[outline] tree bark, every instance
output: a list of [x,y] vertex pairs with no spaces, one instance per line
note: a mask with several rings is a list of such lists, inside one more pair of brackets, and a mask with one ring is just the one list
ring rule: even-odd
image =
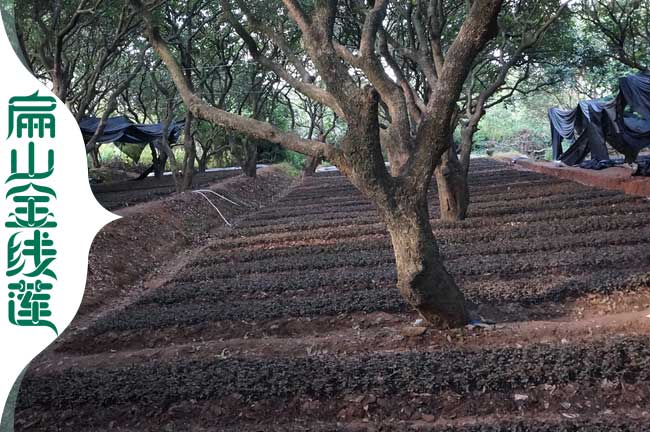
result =
[[440,211],[440,219],[446,221],[459,221],[466,219],[470,201],[470,197],[467,179],[467,173],[463,171],[461,164],[458,160],[454,146],[451,146],[449,150],[442,156],[440,165],[436,166],[435,175],[437,185]]
[[206,154],[204,154],[199,158],[198,159],[198,172],[200,173],[204,173],[207,169],[208,158]]
[[257,169],[256,171],[258,153],[256,140],[248,138],[245,138],[243,144],[243,156],[240,162],[241,167],[244,174],[249,177],[254,178],[256,177]]
[[161,178],[164,174],[165,169],[168,158],[167,154],[163,152],[161,152],[158,158],[158,161],[155,168],[154,174],[155,178]]
[[91,155],[93,163],[94,168],[99,168],[101,167],[101,163],[99,157],[99,149],[100,148],[96,147],[91,151]]
[[241,168],[244,175],[252,178],[256,177],[257,158],[258,154],[257,149],[257,140],[251,137],[245,137],[229,134],[227,137],[227,141],[233,157]]
[[302,173],[302,177],[310,177],[314,175],[316,170],[318,166],[321,162],[321,158],[308,156],[310,157],[306,157],[303,168]]
[[183,145],[185,153],[184,155],[182,177],[179,193],[180,192],[192,189],[194,171],[195,167],[194,165],[196,157],[196,149],[194,140],[192,134],[192,124],[194,117],[192,113],[189,110],[186,115],[184,129],[184,138]]
[[168,100],[167,116],[163,120],[162,124],[163,130],[163,135],[160,141],[161,155],[160,155],[162,167],[161,177],[164,173],[164,168],[168,158],[170,162],[170,170],[175,187],[178,193],[180,186],[180,181],[178,177],[178,165],[173,151],[169,143],[169,126],[171,123],[171,117],[172,113],[170,101]]
[[391,237],[396,263],[398,289],[407,302],[428,322],[455,327],[466,324],[469,319],[464,296],[444,266],[430,225],[426,194],[416,197],[411,194],[403,194],[405,201],[389,206],[380,207],[380,212],[386,224]]
[[151,150],[153,163],[152,163],[154,175],[155,178],[160,179],[164,174],[165,167],[167,160],[167,155],[164,151],[159,151],[154,144],[150,143],[150,148]]
[[52,90],[55,95],[63,102],[67,102],[67,98],[69,90],[69,80],[67,72],[61,64],[55,64],[53,69],[52,78]]
[[463,172],[467,176],[469,169],[471,152],[473,151],[473,141],[474,135],[477,130],[477,122],[470,120],[470,122],[461,126],[461,148],[460,155],[461,153],[460,161]]

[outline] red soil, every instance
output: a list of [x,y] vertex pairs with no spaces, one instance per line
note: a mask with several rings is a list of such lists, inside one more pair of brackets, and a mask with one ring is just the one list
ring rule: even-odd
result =
[[582,184],[606,189],[619,190],[631,195],[639,196],[650,197],[650,178],[646,177],[633,177],[631,168],[621,167],[613,167],[602,170],[592,170],[576,167],[558,166],[551,162],[543,161],[537,161],[522,159],[513,160],[503,158],[503,161],[511,164],[515,169],[531,171],[537,172],[577,182]]

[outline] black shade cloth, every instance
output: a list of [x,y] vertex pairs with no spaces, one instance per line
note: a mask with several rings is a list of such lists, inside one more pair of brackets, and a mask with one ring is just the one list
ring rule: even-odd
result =
[[623,164],[623,160],[603,160],[599,161],[591,159],[593,160],[585,160],[578,165],[582,168],[596,170],[600,170]]
[[646,119],[650,120],[650,74],[641,74],[637,75],[631,75],[619,79],[619,86],[620,92],[623,96],[623,100],[627,105],[631,107],[632,111],[636,112]]
[[641,161],[638,165],[637,169],[633,174],[633,176],[641,176],[650,177],[650,159],[647,160],[643,161]]
[[[556,108],[551,108],[548,113],[551,129],[553,158],[561,161],[568,165],[576,165],[582,163],[590,154],[593,161],[609,161],[607,143],[624,155],[627,162],[633,162],[643,148],[650,146],[650,74],[639,74],[619,78],[619,93],[611,100],[602,99],[581,101],[574,110],[563,110]],[[561,145],[565,140],[571,144],[566,152]]]
[[[596,170],[600,170],[616,166],[620,166],[624,164],[624,158],[615,158],[617,159],[604,160],[600,161],[594,160],[585,160],[579,164],[580,168]],[[637,159],[637,167],[632,175],[635,176],[646,176],[650,177],[650,155],[640,155]]]
[[[163,136],[163,125],[160,123],[148,125],[134,123],[125,116],[111,117],[107,121],[102,135],[98,138],[97,143],[122,143],[139,144],[143,145],[160,141]],[[101,119],[94,117],[85,117],[78,123],[85,140],[89,140],[93,136],[99,125]],[[168,139],[170,143],[177,142],[184,124],[184,120],[170,123],[168,130]]]

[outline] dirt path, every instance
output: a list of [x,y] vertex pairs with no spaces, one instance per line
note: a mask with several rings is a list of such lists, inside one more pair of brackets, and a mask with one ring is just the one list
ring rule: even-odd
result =
[[456,223],[432,222],[450,270],[485,317],[499,321],[493,328],[438,330],[414,325],[415,318],[396,292],[392,256],[385,230],[371,207],[341,176],[326,173],[307,180],[281,199],[238,220],[236,229],[217,230],[197,244],[194,252],[143,283],[147,288],[117,304],[107,305],[84,325],[33,363],[20,390],[17,430],[240,431],[328,431],[415,430],[450,431],[650,431],[650,247],[650,202],[611,191],[600,190],[534,173],[518,171],[489,160],[474,160],[471,178],[473,202],[469,220]]

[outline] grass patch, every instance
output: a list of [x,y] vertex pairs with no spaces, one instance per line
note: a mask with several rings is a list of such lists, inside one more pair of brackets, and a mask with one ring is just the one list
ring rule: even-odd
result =
[[302,174],[302,169],[297,168],[295,165],[287,161],[285,161],[275,165],[276,166],[286,173],[288,176],[293,177],[298,177]]

